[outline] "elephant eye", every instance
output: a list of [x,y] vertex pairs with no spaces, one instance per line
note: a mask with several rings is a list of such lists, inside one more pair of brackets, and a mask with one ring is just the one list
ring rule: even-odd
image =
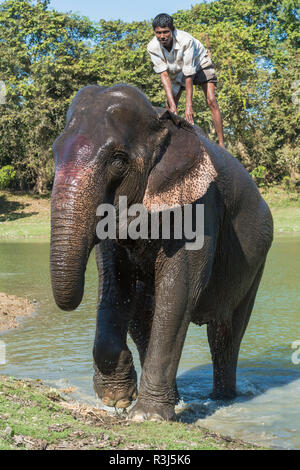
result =
[[118,174],[122,173],[127,169],[128,157],[126,153],[120,152],[116,152],[113,156],[110,162],[110,168],[113,173],[117,173]]

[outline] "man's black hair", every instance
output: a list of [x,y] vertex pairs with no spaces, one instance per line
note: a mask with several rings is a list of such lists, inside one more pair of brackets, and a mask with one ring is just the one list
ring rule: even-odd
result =
[[173,19],[170,15],[164,13],[157,15],[154,19],[152,23],[152,24],[154,31],[156,27],[162,27],[160,28],[169,27],[173,32],[174,28],[174,24]]

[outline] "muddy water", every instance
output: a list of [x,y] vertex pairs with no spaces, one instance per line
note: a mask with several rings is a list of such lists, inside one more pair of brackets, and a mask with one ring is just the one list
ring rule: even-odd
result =
[[[214,401],[209,398],[212,382],[212,368],[205,327],[190,326],[178,374],[178,385],[182,400],[177,409],[185,421],[198,423],[210,429],[254,443],[284,448],[300,449],[300,350],[292,349],[292,343],[300,339],[300,270],[299,266],[300,236],[278,236],[272,247],[251,319],[242,344],[238,369],[238,397],[231,402]],[[90,259],[87,271],[85,295],[82,304],[75,312],[61,312],[53,302],[49,278],[49,246],[45,243],[15,243],[1,242],[0,247],[0,291],[19,296],[26,296],[37,301],[37,309],[33,318],[24,320],[22,329],[14,330],[0,334],[0,340],[6,343],[6,365],[0,365],[0,373],[20,377],[39,378],[52,385],[64,388],[76,386],[73,396],[80,401],[91,404],[97,403],[92,387],[92,350],[95,325],[97,285],[97,278],[94,256]],[[130,343],[138,372],[139,368],[135,347]]]

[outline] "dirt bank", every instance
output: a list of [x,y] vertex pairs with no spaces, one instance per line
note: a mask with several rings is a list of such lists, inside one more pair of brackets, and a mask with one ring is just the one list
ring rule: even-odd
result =
[[9,329],[16,328],[21,325],[18,320],[23,317],[33,314],[35,308],[33,304],[28,300],[24,298],[20,298],[13,295],[9,295],[0,292],[0,331],[8,330]]

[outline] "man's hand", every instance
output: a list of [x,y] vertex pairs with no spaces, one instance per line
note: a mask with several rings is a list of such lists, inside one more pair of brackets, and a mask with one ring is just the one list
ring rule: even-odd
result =
[[168,102],[166,102],[166,108],[173,113],[177,115],[178,113],[177,108],[175,103],[171,105],[170,106]]
[[194,113],[192,107],[192,106],[187,104],[186,106],[185,113],[185,118],[190,124],[194,125],[194,118],[193,120]]

